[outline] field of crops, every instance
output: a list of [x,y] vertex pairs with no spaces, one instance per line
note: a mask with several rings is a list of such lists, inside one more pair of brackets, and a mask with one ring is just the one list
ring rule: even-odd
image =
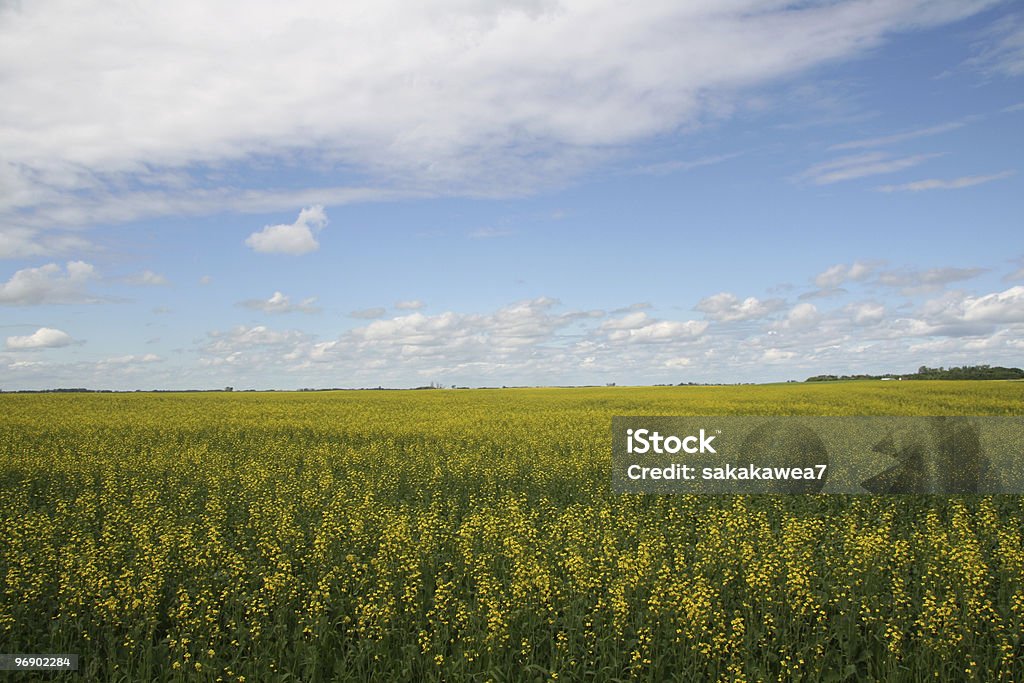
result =
[[623,414],[1024,415],[1024,383],[935,381],[727,387],[386,391],[312,393],[0,395],[0,653],[79,653],[80,672],[58,676],[84,680],[339,681],[390,680],[500,681],[577,680],[1024,680],[1024,507],[1020,497],[616,496],[610,489],[610,417]]

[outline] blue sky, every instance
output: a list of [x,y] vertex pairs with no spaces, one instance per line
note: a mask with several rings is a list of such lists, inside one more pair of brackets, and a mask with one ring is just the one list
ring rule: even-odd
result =
[[644,2],[381,2],[355,10],[320,2],[175,4],[37,2],[0,6],[0,373],[0,388],[268,388],[449,385],[499,385],[782,381],[821,373],[906,372],[926,365],[1024,364],[1024,168],[1024,11],[1011,2]]

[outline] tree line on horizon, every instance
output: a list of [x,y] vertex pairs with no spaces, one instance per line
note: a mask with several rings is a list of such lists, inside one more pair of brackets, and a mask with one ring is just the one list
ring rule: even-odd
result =
[[914,374],[897,374],[891,373],[880,375],[859,374],[855,375],[834,375],[830,374],[818,375],[807,378],[804,382],[814,382],[848,380],[874,380],[887,379],[910,380],[1007,380],[1024,379],[1024,372],[1021,368],[984,365],[932,368],[922,365]]

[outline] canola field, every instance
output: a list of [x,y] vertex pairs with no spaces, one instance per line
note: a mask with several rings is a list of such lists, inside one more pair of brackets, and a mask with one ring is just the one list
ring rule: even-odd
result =
[[0,395],[0,653],[72,653],[80,656],[77,674],[7,674],[15,680],[168,681],[699,681],[1024,680],[1024,507],[1019,496],[765,496],[615,495],[609,482],[612,415],[1023,415],[1024,383],[935,381],[720,387],[464,390],[273,393]]

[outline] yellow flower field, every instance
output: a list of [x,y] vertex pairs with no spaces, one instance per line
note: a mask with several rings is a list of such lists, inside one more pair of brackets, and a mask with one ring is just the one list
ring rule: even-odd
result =
[[1024,507],[1019,496],[617,496],[610,489],[610,425],[613,414],[1023,415],[1024,383],[933,381],[770,386],[174,394],[0,395],[0,651],[7,653],[78,653],[81,669],[68,680],[352,681],[723,680],[1024,680]]

